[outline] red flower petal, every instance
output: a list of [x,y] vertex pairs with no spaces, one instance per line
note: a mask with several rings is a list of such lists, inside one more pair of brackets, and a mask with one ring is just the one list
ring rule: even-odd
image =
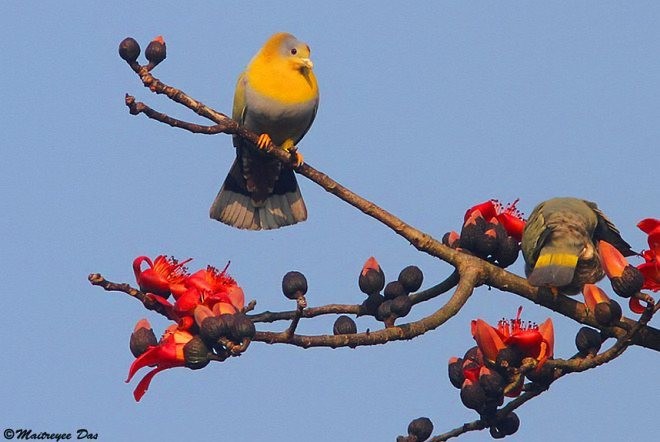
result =
[[367,259],[367,260],[363,266],[361,273],[363,276],[366,275],[367,271],[370,270],[374,270],[378,272],[381,271],[380,265],[379,264],[375,258],[375,257],[371,256],[371,257]]
[[175,367],[177,365],[170,366],[166,365],[162,365],[155,368],[146,374],[140,381],[133,392],[134,398],[138,403],[144,395],[148,389],[151,381],[156,374],[164,370]]
[[598,244],[599,254],[600,254],[602,266],[604,270],[609,278],[620,277],[623,273],[624,269],[629,265],[626,259],[619,250],[607,242],[600,240]]
[[476,319],[471,322],[471,332],[473,337],[477,343],[477,345],[482,352],[485,358],[494,361],[499,351],[506,346],[499,331],[482,320],[480,319]]
[[515,238],[516,240],[521,241],[523,232],[525,225],[525,221],[517,216],[507,213],[501,213],[496,218],[503,226],[509,235]]
[[479,212],[479,216],[480,215],[487,220],[489,220],[497,215],[496,206],[493,199],[488,201],[478,204],[474,206],[467,210],[464,216],[464,223],[468,221],[475,213],[475,212]]
[[629,307],[631,311],[637,314],[641,314],[645,311],[645,307],[643,306],[638,298],[632,297],[630,298],[629,299]]
[[608,302],[611,300],[604,291],[594,284],[585,284],[582,291],[584,296],[585,303],[587,307],[592,313],[595,312],[596,305],[601,302]]

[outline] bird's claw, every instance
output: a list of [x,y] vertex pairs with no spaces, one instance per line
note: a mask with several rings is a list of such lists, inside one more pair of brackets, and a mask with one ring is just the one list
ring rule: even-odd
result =
[[270,137],[267,133],[262,133],[258,138],[257,143],[257,147],[262,150],[267,149],[272,142],[271,138]]

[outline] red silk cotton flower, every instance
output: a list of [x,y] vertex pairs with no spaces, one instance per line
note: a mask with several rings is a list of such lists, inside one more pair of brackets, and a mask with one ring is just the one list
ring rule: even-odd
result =
[[[133,262],[133,270],[140,290],[166,298],[172,293],[176,296],[185,290],[184,282],[188,275],[184,266],[190,259],[179,262],[172,257],[167,257],[163,255],[159,255],[152,261],[148,256],[138,256]],[[149,267],[142,271],[142,265],[145,261]]]
[[520,241],[522,237],[522,233],[525,225],[525,221],[521,213],[516,207],[519,199],[514,200],[513,202],[504,206],[496,199],[491,200],[478,204],[467,210],[464,218],[464,222],[474,216],[475,212],[479,212],[484,219],[488,222],[497,223],[501,224],[505,229],[509,235]]
[[641,254],[645,261],[637,267],[644,276],[644,284],[642,288],[656,292],[660,290],[660,219],[648,218],[639,222],[637,225],[642,231],[648,234],[648,238],[649,250],[643,251]]
[[550,317],[540,325],[524,323],[520,318],[523,307],[519,307],[516,319],[507,320],[503,319],[498,322],[497,327],[493,327],[481,319],[473,320],[471,326],[473,336],[485,358],[491,361],[495,361],[500,350],[508,346],[516,347],[521,353],[523,357],[531,357],[542,363],[553,356],[554,340],[554,330]]
[[187,343],[193,339],[193,335],[187,331],[178,329],[176,325],[171,325],[165,332],[158,345],[151,346],[134,361],[129,370],[129,374],[126,382],[128,383],[136,373],[140,369],[147,366],[156,366],[152,370],[148,372],[138,384],[134,391],[134,397],[136,401],[140,400],[146,392],[154,376],[159,372],[174,367],[185,366],[184,347]]

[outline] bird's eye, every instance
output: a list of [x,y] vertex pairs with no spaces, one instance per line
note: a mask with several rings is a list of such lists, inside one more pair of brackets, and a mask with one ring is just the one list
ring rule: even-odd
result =
[[297,54],[297,50],[296,48],[292,48],[290,51],[291,55],[295,55]]

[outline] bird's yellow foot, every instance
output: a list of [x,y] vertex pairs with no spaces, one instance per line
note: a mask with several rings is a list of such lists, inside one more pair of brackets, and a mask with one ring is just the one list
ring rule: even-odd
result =
[[265,149],[270,145],[272,141],[269,135],[265,133],[262,133],[259,137],[257,141],[257,147],[260,149]]
[[282,148],[289,153],[292,157],[292,165],[297,168],[303,164],[304,160],[303,155],[298,152],[297,148],[289,138],[283,143]]

